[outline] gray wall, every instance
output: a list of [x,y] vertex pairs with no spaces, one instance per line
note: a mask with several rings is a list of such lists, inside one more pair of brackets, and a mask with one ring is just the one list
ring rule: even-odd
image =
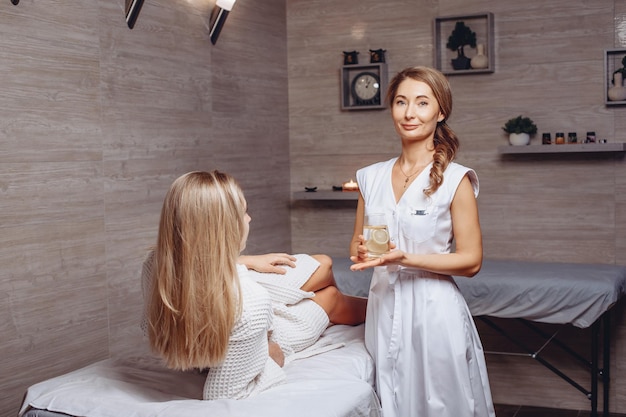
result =
[[[455,104],[449,124],[458,132],[462,144],[458,161],[476,169],[481,183],[479,206],[486,258],[602,263],[626,265],[626,162],[623,154],[587,154],[502,157],[496,149],[509,143],[501,128],[507,120],[520,114],[532,117],[540,131],[531,143],[540,144],[541,132],[576,131],[579,137],[591,130],[611,142],[626,142],[626,107],[604,106],[604,49],[626,48],[626,3],[622,0],[487,1],[473,0],[380,0],[287,0],[291,169],[291,188],[294,192],[313,185],[324,191],[353,177],[359,167],[400,154],[400,147],[387,110],[341,112],[339,98],[342,51],[360,50],[359,61],[368,63],[368,49],[385,49],[390,76],[409,65],[433,65],[433,19],[492,11],[495,19],[495,74],[450,75]],[[488,357],[495,401],[512,404],[530,404],[585,409],[590,405],[586,397],[532,361]],[[347,256],[353,225],[355,202],[296,201],[292,206],[292,243],[295,252],[325,251],[337,256]],[[611,409],[626,413],[626,327],[621,309],[614,320],[613,369],[611,392]],[[585,349],[580,339],[573,339],[575,347]],[[576,364],[562,364],[576,374]]]
[[250,251],[290,250],[288,128],[285,5],[284,0],[240,1],[235,7],[216,46],[209,43],[207,25],[213,1],[146,0],[134,30],[125,27],[123,0],[48,1],[23,0],[15,7],[7,0],[0,3],[0,72],[3,78],[0,99],[0,364],[0,416],[15,415],[27,385],[113,355],[132,354],[142,345],[138,327],[141,303],[138,274],[145,251],[155,240],[162,200],[170,183],[179,175],[190,170],[220,169],[236,175],[246,192],[252,217]]

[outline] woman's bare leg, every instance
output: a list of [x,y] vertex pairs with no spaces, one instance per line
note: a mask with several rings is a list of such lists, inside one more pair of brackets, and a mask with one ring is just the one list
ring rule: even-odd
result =
[[322,307],[327,314],[331,323],[336,324],[357,325],[363,323],[365,319],[367,303],[367,298],[346,295],[339,291],[337,287],[333,286],[329,286],[316,292],[312,300]]
[[367,298],[345,295],[337,288],[332,269],[332,259],[326,255],[311,255],[320,262],[320,266],[304,285],[300,288],[305,291],[314,291],[316,295],[311,299],[323,308],[329,317],[330,323],[337,324],[357,325],[364,322],[367,303]]

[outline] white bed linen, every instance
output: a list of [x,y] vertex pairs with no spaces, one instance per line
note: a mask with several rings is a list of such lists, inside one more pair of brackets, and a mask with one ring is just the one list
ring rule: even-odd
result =
[[20,417],[30,408],[61,412],[72,416],[105,417],[280,417],[306,416],[317,417],[377,417],[381,415],[378,400],[373,389],[374,379],[373,363],[363,344],[363,325],[354,327],[337,325],[326,330],[319,342],[303,353],[319,352],[320,346],[343,346],[316,355],[294,360],[285,366],[287,377],[286,383],[244,400],[201,401],[205,377],[198,373],[170,371],[164,368],[158,359],[150,357],[121,360],[107,359],[70,373],[35,384],[28,389],[19,414]]

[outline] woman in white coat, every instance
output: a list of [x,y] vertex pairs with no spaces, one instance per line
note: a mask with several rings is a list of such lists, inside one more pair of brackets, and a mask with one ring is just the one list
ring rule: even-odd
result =
[[[459,145],[458,138],[446,123],[451,113],[452,99],[449,83],[439,71],[425,67],[412,67],[402,71],[390,81],[387,98],[395,129],[401,140],[402,153],[397,157],[362,168],[356,173],[360,192],[350,250],[354,270],[375,267],[369,295],[366,323],[366,346],[376,361],[377,387],[385,417],[484,417],[495,416],[481,342],[467,305],[453,280],[452,275],[472,277],[480,270],[482,262],[482,240],[477,207],[478,179],[474,170],[453,162]],[[364,217],[369,213],[385,213],[391,239],[391,251],[376,259],[369,259],[363,236]]]

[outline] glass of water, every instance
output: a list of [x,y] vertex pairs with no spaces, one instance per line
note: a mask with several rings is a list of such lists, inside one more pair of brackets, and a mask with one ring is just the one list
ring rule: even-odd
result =
[[389,252],[389,235],[388,228],[384,213],[373,213],[365,215],[364,227],[363,234],[366,242],[365,244],[368,250],[368,258],[379,258],[384,254]]

